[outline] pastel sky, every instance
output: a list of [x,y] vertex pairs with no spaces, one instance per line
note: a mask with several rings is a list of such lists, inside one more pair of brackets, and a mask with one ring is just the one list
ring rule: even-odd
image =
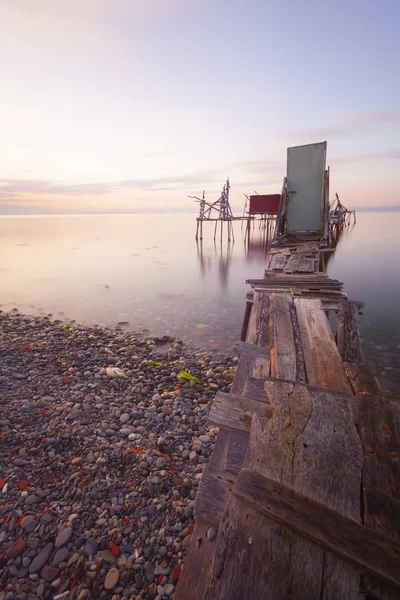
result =
[[0,109],[0,213],[108,212],[193,209],[193,202],[186,196],[206,190],[208,199],[216,199],[226,177],[231,179],[233,208],[242,210],[244,193],[279,192],[286,167],[286,147],[327,140],[332,198],[336,190],[348,207],[400,206],[400,71],[399,0],[185,0],[0,0],[0,48],[1,74]]

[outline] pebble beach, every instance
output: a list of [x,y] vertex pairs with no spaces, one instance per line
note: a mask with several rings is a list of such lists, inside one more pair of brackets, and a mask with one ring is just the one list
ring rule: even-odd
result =
[[205,350],[188,348],[179,340],[170,336],[149,337],[115,328],[81,326],[54,321],[47,317],[26,316],[14,311],[0,313],[0,600],[109,598],[115,600],[173,599],[194,525],[193,511],[195,495],[204,466],[212,452],[217,430],[206,426],[211,401],[218,390],[228,391],[236,368],[237,358]]

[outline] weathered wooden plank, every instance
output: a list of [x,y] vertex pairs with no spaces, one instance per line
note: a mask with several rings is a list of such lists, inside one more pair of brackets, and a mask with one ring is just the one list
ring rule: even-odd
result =
[[222,518],[230,494],[236,481],[236,476],[223,470],[209,465],[205,465],[196,496],[194,511],[196,521],[200,519],[208,523],[218,526]]
[[217,437],[213,452],[210,460],[210,464],[216,467],[221,468],[225,465],[230,433],[231,432],[220,427]]
[[215,396],[209,416],[208,423],[214,425],[230,430],[232,429],[242,431],[249,432],[253,413],[258,413],[260,417],[263,421],[268,418],[270,413],[270,409],[268,399],[266,395],[257,400],[253,398],[248,398],[231,393],[227,394],[219,391]]
[[281,253],[276,253],[273,257],[270,264],[270,268],[273,270],[281,270],[284,268],[287,258],[288,257]]
[[289,307],[290,317],[292,325],[293,339],[295,351],[296,369],[296,380],[303,382],[306,382],[305,364],[302,345],[301,340],[300,332],[298,324],[296,310],[292,300]]
[[[243,467],[291,487],[357,522],[360,514],[359,490],[362,455],[360,442],[352,420],[348,400],[326,391],[314,394],[309,392],[305,386],[269,381],[265,386],[273,409],[272,416],[263,423],[255,416]],[[213,567],[213,578],[207,592],[207,600],[237,600],[247,598],[275,600],[286,598],[306,598],[312,600],[334,598],[357,598],[359,586],[359,575],[355,569],[289,528],[262,514],[232,493],[220,525]],[[238,567],[238,555],[241,559]]]
[[370,393],[378,395],[381,393],[381,389],[377,380],[373,375],[370,368],[367,364],[344,362],[344,366],[354,394],[365,393]]
[[327,549],[336,555],[356,565],[362,569],[393,584],[400,585],[400,545],[394,545],[391,541],[368,528],[324,505],[311,499],[307,495],[299,493],[287,486],[246,469],[242,469],[236,483],[233,493],[248,503],[253,507]]
[[253,304],[253,300],[250,302],[246,302],[244,315],[241,329],[240,338],[241,341],[245,341],[246,339],[249,322]]
[[270,373],[270,369],[271,363],[270,358],[266,356],[259,356],[255,358],[253,369],[252,368],[251,376],[255,378],[262,379],[269,377]]
[[274,294],[270,296],[271,311],[270,311],[271,351],[271,373],[273,377],[294,380],[296,379],[296,353],[293,334],[293,328],[290,313],[290,307],[293,301],[288,295],[282,294]]
[[354,304],[346,303],[342,303],[337,314],[337,344],[342,361],[346,361],[354,363],[364,363],[364,355],[362,350],[357,308]]
[[[394,498],[400,501],[400,409],[393,401],[370,394],[360,394],[359,399],[360,423],[360,436],[362,441],[364,452],[363,477],[363,487],[373,489]],[[368,513],[363,517],[368,521]]]
[[225,470],[229,473],[237,475],[241,468],[248,444],[249,435],[247,432],[232,430],[230,434],[225,466]]
[[371,529],[385,535],[386,539],[400,544],[400,501],[376,489],[370,488],[364,488],[363,492],[364,504],[364,519],[367,517],[365,524]]
[[300,254],[297,254],[290,256],[284,268],[284,273],[286,273],[290,274],[297,271],[299,267],[301,256]]
[[253,354],[256,357],[261,356],[265,356],[269,357],[269,348],[261,346],[257,346],[244,342],[240,341],[236,341],[234,346],[234,350],[240,354],[244,352]]
[[178,586],[174,595],[174,600],[188,600],[188,590],[190,590],[190,597],[194,600],[200,600],[204,598],[211,578],[211,566],[213,561],[216,546],[215,541],[210,541],[206,536],[211,524],[199,519],[192,534],[185,562],[180,577]]
[[302,255],[301,260],[298,269],[299,272],[314,272],[314,258],[310,258],[303,256]]
[[[360,435],[364,452],[363,479],[363,521],[366,526],[384,535],[386,539],[400,544],[400,411],[397,403],[371,394],[362,393],[358,395],[360,414]],[[400,596],[400,591],[381,583],[375,577],[365,576],[363,584],[370,597],[388,600],[394,600]]]
[[295,298],[294,300],[304,356],[307,378],[310,385],[350,394],[351,387],[346,376],[330,326],[323,309],[320,300],[312,299]]
[[269,299],[266,295],[254,293],[253,305],[249,321],[246,339],[246,343],[268,347],[269,346],[268,323]]
[[[265,395],[264,385],[266,381],[277,381],[275,378],[257,379],[249,377],[246,382],[243,392],[243,395],[249,398],[253,398],[260,401]],[[340,398],[345,398],[350,405],[353,416],[353,422],[357,427],[359,424],[359,406],[358,399],[352,395],[343,394],[339,392],[332,392],[332,394]],[[325,388],[320,388],[307,385],[305,387],[312,393],[326,392]],[[284,383],[295,383],[297,382],[286,380],[278,380]]]
[[242,394],[243,389],[245,385],[247,378],[251,375],[253,368],[256,356],[252,353],[247,352],[243,352],[240,356],[237,369],[230,390],[231,394]]

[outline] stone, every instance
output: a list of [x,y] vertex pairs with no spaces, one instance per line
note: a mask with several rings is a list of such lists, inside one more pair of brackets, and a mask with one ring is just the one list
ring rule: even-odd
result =
[[47,565],[46,565],[42,568],[41,572],[41,576],[46,582],[50,583],[55,580],[58,576],[60,572],[58,568]]
[[112,563],[116,558],[116,556],[108,549],[104,550],[103,549],[102,556],[103,560],[108,563]]
[[127,423],[130,419],[130,415],[127,413],[125,413],[121,415],[119,421],[120,419],[120,423],[123,424]]
[[164,594],[168,596],[170,596],[174,593],[175,589],[175,586],[169,583],[166,583],[164,586]]
[[216,529],[212,527],[208,529],[207,534],[207,538],[211,541],[215,539],[217,534]]
[[65,547],[58,550],[57,550],[52,563],[54,566],[58,566],[60,563],[65,562],[68,558],[69,554],[69,550]]
[[35,574],[44,566],[48,559],[53,549],[53,543],[50,542],[42,549],[32,562],[29,567],[29,574]]
[[8,548],[7,553],[7,557],[10,558],[14,558],[20,554],[24,551],[26,545],[24,540],[20,538],[19,538]]
[[29,533],[33,532],[36,527],[38,523],[38,521],[31,516],[31,514],[23,519],[21,526],[28,533]]
[[149,561],[144,563],[144,568],[145,576],[147,580],[149,583],[153,582],[154,578],[154,565],[150,562]]
[[72,535],[72,527],[67,527],[63,529],[62,529],[57,536],[55,542],[55,546],[56,548],[60,548],[69,542],[70,539]]
[[166,464],[166,462],[164,458],[163,457],[159,457],[156,462],[157,467],[160,469],[164,468]]
[[200,434],[199,439],[202,443],[209,443],[211,441],[211,437],[207,435],[201,435]]
[[119,577],[119,570],[114,567],[112,567],[107,574],[105,581],[104,586],[106,590],[110,590],[114,588],[116,585],[118,581]]
[[27,542],[26,543],[26,547],[31,550],[36,550],[38,547],[40,543],[40,539],[38,538],[28,538]]
[[33,494],[34,495],[27,496],[25,500],[25,504],[29,506],[35,504],[37,501],[37,496]]

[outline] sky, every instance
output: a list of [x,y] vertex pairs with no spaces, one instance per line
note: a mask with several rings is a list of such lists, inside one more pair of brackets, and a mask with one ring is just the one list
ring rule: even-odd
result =
[[205,188],[208,201],[217,200],[226,177],[230,177],[233,210],[242,211],[245,193],[279,193],[286,170],[286,147],[327,140],[328,144],[327,162],[331,169],[331,198],[336,191],[348,208],[400,207],[400,38],[398,31],[400,8],[399,0],[229,0],[0,0],[0,214],[169,211],[192,210],[195,206],[189,195],[200,195]]

